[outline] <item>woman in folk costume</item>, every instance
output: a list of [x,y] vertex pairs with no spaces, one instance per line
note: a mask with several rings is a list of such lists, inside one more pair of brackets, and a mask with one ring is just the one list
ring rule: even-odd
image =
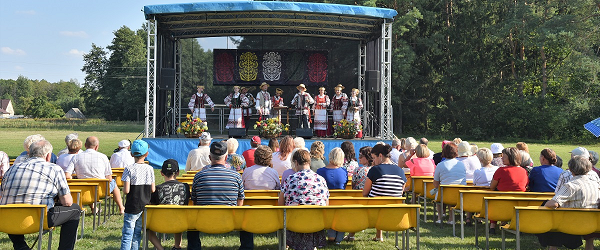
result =
[[[359,90],[355,88],[354,87],[351,91],[351,96],[348,98],[346,106],[347,110],[346,115],[346,120],[351,121],[356,121],[358,127],[361,123],[360,111],[363,107],[362,101],[358,95],[359,94]],[[356,137],[361,139],[362,135],[362,131],[360,129],[357,133]]]
[[261,91],[257,92],[255,100],[256,100],[256,109],[260,117],[260,120],[262,120],[270,117],[272,104],[271,96],[267,90],[269,86],[270,85],[265,82],[263,82],[260,86]]
[[[276,92],[275,96],[273,96],[271,100],[273,108],[285,106],[284,102],[283,97],[281,97],[283,90],[279,88],[276,88]],[[281,122],[281,110],[279,109],[275,111],[274,112],[273,116],[278,118],[280,124]]]
[[205,103],[209,105],[211,107],[211,111],[214,111],[214,107],[215,105],[211,99],[207,94],[203,93],[204,87],[205,86],[199,85],[197,87],[197,93],[194,94],[191,98],[189,103],[188,104],[188,108],[192,111],[193,115],[193,117],[197,117],[201,119],[202,121],[206,121],[206,118]]
[[328,124],[327,109],[330,105],[330,101],[329,96],[325,94],[325,87],[319,87],[319,94],[315,96],[314,101],[315,99],[315,105],[314,109],[315,114],[314,123],[314,129],[316,133],[316,136],[321,137],[326,137],[327,135]]
[[340,84],[339,84],[333,89],[335,90],[335,94],[332,99],[333,121],[335,124],[345,118],[346,108],[347,110],[348,99],[347,95],[344,93],[342,93],[342,91],[345,87]]
[[244,95],[240,93],[240,86],[233,86],[233,93],[231,93],[224,99],[224,103],[230,108],[230,112],[226,128],[244,128],[244,125],[242,113],[242,107],[248,107],[249,101]]
[[296,115],[299,116],[298,128],[310,128],[309,124],[310,110],[309,105],[314,104],[314,100],[309,93],[305,92],[306,88],[304,84],[300,84],[297,88],[299,91],[294,97],[292,101],[291,100],[291,105],[294,105],[296,108]]
[[248,87],[242,87],[241,89],[241,93],[244,97],[248,99],[248,103],[246,106],[242,106],[242,110],[243,118],[245,126],[247,133],[249,126],[250,128],[250,119],[252,115],[252,108],[255,104],[255,100],[253,95],[248,93],[249,89]]

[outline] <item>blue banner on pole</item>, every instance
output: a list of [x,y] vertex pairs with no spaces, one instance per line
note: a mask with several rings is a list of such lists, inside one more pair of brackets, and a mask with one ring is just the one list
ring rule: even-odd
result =
[[593,134],[597,137],[600,137],[600,118],[598,118],[584,125],[584,128],[591,132]]

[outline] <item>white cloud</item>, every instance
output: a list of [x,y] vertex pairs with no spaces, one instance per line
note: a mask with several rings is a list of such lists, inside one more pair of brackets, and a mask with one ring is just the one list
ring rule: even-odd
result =
[[89,37],[87,33],[84,31],[61,31],[60,34],[64,36],[71,37],[87,38]]
[[72,49],[66,54],[74,56],[84,56],[82,55],[86,52],[75,49]]
[[24,11],[16,11],[16,14],[27,15],[35,15],[36,13],[36,11],[32,10],[28,10]]
[[18,71],[22,71],[25,69],[22,67],[17,65],[18,66],[16,66],[13,68]]
[[1,47],[0,50],[3,54],[12,55],[26,55],[26,52],[20,49],[14,49],[7,47]]

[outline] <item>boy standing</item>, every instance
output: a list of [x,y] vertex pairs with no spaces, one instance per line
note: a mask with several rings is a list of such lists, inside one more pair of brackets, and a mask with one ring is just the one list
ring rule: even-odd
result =
[[124,186],[123,190],[127,197],[125,207],[124,223],[122,233],[121,250],[135,250],[139,249],[141,238],[141,234],[143,218],[141,216],[145,205],[149,204],[152,192],[155,192],[155,178],[153,169],[150,165],[143,163],[148,154],[148,145],[145,141],[139,140],[134,141],[131,149],[131,153],[135,160],[135,164],[125,167],[122,178]]
[[[163,162],[161,173],[165,181],[163,184],[156,186],[156,192],[152,193],[150,204],[155,205],[188,205],[190,198],[189,184],[185,183],[182,183],[176,180],[179,173],[179,165],[177,161],[173,159],[168,159]],[[153,231],[147,230],[149,240],[150,240],[157,250],[164,250],[159,239]],[[182,233],[176,233],[174,238],[175,242],[172,250],[181,249]]]

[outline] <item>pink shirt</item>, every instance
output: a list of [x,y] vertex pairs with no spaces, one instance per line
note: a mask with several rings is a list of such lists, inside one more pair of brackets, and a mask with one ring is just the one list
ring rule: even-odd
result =
[[433,160],[428,158],[413,158],[410,160],[406,161],[406,165],[410,170],[410,175],[413,176],[433,176],[436,167]]

